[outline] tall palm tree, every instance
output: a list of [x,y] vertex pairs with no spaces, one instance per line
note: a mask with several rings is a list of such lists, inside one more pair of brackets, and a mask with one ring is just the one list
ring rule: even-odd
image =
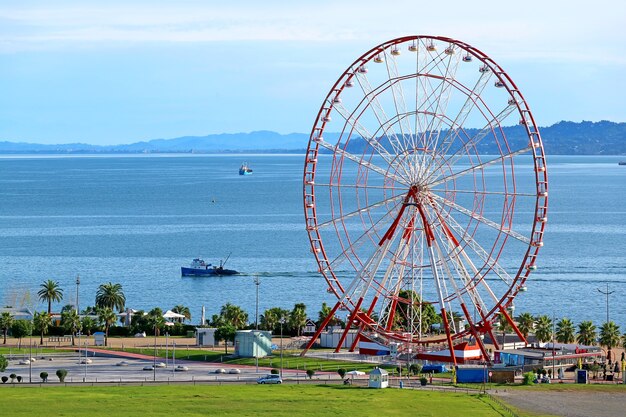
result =
[[612,358],[611,353],[613,348],[618,346],[620,341],[620,331],[619,326],[614,323],[613,321],[609,321],[601,326],[599,337],[600,344],[607,347],[607,356],[610,362]]
[[185,318],[181,320],[179,319],[180,323],[181,322],[185,320],[191,320],[191,315],[190,310],[188,307],[181,305],[177,305],[171,310],[174,312],[185,316]]
[[294,306],[294,309],[290,312],[289,317],[289,324],[292,329],[296,331],[296,336],[300,336],[302,330],[306,324],[307,317],[306,312],[306,305],[303,303],[299,303]]
[[535,332],[535,336],[538,342],[546,342],[552,340],[552,333],[553,329],[552,327],[553,323],[551,318],[546,315],[538,316],[536,320]]
[[512,330],[512,328],[509,322],[506,317],[503,313],[499,313],[498,326],[498,330],[502,331],[502,344],[501,348],[504,349],[504,346],[506,338],[506,332]]
[[108,307],[113,310],[117,309],[120,313],[124,310],[126,298],[123,292],[122,285],[118,283],[114,284],[110,282],[105,284],[101,284],[98,288],[96,295],[95,303],[97,307],[104,308]]
[[577,337],[576,339],[578,343],[584,345],[591,346],[595,345],[596,335],[596,328],[594,324],[590,321],[584,321],[578,324],[578,330]]
[[230,303],[226,303],[221,309],[220,314],[224,319],[228,323],[237,329],[241,329],[247,325],[248,319],[248,314],[239,307]]
[[60,302],[63,298],[63,291],[60,287],[58,283],[52,280],[48,280],[40,285],[41,289],[38,292],[39,300],[43,301],[48,303],[48,307],[47,311],[50,316],[51,313],[51,306],[52,302]]
[[40,312],[35,312],[33,316],[33,325],[36,331],[40,332],[40,345],[43,345],[43,336],[47,333],[48,329],[52,326],[52,319],[50,315],[44,311]]
[[525,338],[527,339],[530,332],[534,329],[535,319],[532,314],[526,312],[519,315],[518,320],[518,328]]
[[156,336],[160,335],[161,328],[165,325],[165,319],[162,317],[163,313],[160,308],[156,307],[149,311],[147,315],[147,322],[150,327],[154,330]]
[[64,330],[71,333],[72,345],[73,347],[75,344],[75,336],[78,331],[82,328],[82,324],[79,315],[75,309],[73,309],[64,311],[61,315],[61,324]]
[[6,340],[8,332],[8,331],[11,327],[13,323],[13,318],[9,312],[3,312],[0,316],[0,328],[2,329],[3,333],[4,340],[3,344],[6,344]]
[[274,332],[278,328],[279,324],[279,320],[282,318],[288,317],[290,313],[289,311],[278,307],[275,307],[268,309],[261,315],[260,320],[260,328]]
[[566,318],[562,318],[556,325],[556,340],[560,343],[572,343],[575,339],[575,327],[573,323],[570,319]]
[[108,346],[108,340],[109,330],[112,324],[114,324],[117,320],[117,316],[113,310],[109,307],[105,307],[98,310],[98,318],[100,322],[104,325],[105,329],[105,346]]

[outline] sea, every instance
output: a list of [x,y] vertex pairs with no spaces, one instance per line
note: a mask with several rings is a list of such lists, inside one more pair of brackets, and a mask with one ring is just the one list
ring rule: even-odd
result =
[[[258,311],[274,307],[290,309],[297,303],[305,303],[309,317],[316,318],[322,302],[333,305],[336,299],[326,291],[327,286],[316,265],[305,229],[302,197],[303,155],[161,155],[40,155],[0,156],[0,304],[44,310],[36,294],[43,280],[57,280],[64,291],[61,305],[78,303],[81,309],[94,303],[98,285],[109,282],[122,284],[129,308],[148,310],[157,306],[165,310],[181,304],[190,307],[193,323],[199,322],[203,305],[208,318],[228,302],[241,306],[254,323],[258,277]],[[608,295],[610,319],[626,329],[626,166],[619,166],[620,156],[552,156],[547,158],[550,186],[548,223],[536,270],[526,283],[527,291],[519,293],[515,300],[516,314],[523,312],[570,318],[576,323],[590,319],[599,326],[606,320]],[[237,276],[203,278],[181,277],[180,268],[196,257],[243,272]],[[246,160],[254,171],[252,176],[238,176],[238,167]]]

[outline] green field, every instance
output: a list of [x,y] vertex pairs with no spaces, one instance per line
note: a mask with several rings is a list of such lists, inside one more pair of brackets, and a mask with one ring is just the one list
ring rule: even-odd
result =
[[486,398],[462,393],[444,393],[436,391],[421,391],[392,389],[378,390],[364,388],[337,386],[294,385],[262,385],[206,386],[161,385],[157,386],[92,387],[75,387],[49,386],[38,388],[0,388],[2,399],[2,416],[119,416],[138,415],[171,417],[176,415],[195,416],[217,415],[234,416],[269,415],[276,416],[393,416],[400,415],[445,417],[450,416],[463,416],[482,417],[505,415],[500,407]]

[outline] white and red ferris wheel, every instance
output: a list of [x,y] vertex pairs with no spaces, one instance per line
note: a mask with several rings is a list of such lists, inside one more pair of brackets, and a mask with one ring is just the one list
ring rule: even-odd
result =
[[[336,350],[342,345],[350,327],[359,329],[351,350],[362,336],[383,343],[398,342],[405,345],[446,344],[455,363],[454,343],[471,337],[478,343],[485,359],[488,355],[479,335],[489,333],[494,341],[492,325],[498,317],[509,322],[523,340],[508,311],[536,263],[536,257],[542,244],[547,214],[548,183],[545,158],[540,134],[527,104],[517,86],[498,64],[478,49],[457,40],[435,36],[408,36],[387,41],[366,52],[344,71],[325,98],[312,129],[305,162],[303,193],[306,225],[312,251],[331,292],[338,300],[307,349],[338,310],[346,310],[348,323]],[[433,321],[440,321],[443,332],[437,336],[430,331]]]

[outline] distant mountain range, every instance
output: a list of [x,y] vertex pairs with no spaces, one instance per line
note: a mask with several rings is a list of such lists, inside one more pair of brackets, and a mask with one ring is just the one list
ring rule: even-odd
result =
[[[257,131],[249,133],[219,134],[203,136],[188,136],[170,139],[158,139],[124,145],[101,146],[78,143],[51,145],[28,143],[0,142],[0,154],[24,154],[28,153],[55,154],[127,153],[301,153],[306,150],[309,134],[293,133],[285,135],[269,131]],[[540,128],[546,154],[595,155],[626,155],[626,123],[616,123],[608,121],[592,122],[584,121],[580,123],[563,121],[548,127]],[[509,143],[513,149],[519,149],[527,141],[523,129],[519,126],[503,127]],[[479,143],[478,150],[485,154],[498,152],[492,137],[488,136]],[[364,141],[354,140],[348,148],[355,151],[364,148]],[[325,133],[325,139],[331,143],[339,137],[339,133]],[[474,129],[468,129],[467,133],[471,135],[478,131]]]

